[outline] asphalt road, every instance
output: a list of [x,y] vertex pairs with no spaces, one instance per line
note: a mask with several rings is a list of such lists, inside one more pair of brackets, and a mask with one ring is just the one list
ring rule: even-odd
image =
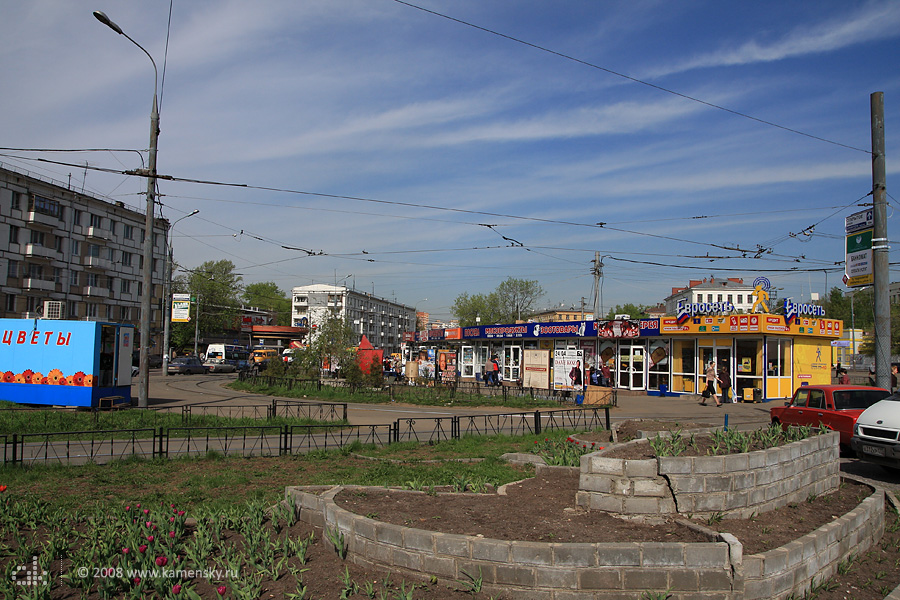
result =
[[[718,409],[713,405],[703,406],[698,403],[699,396],[669,396],[665,397],[623,394],[618,395],[618,406],[611,410],[611,420],[615,422],[638,418],[663,420],[683,423],[696,422],[715,426],[724,424],[742,429],[753,429],[770,424],[769,403],[749,403],[727,404]],[[273,396],[241,393],[225,388],[223,384],[237,379],[235,374],[218,374],[163,376],[160,370],[151,370],[149,407],[177,410],[185,404],[207,403],[223,406],[263,406],[271,403]],[[413,406],[392,403],[383,405],[348,404],[348,420],[355,425],[371,425],[392,423],[398,419],[429,418],[491,413],[530,412],[516,409],[439,407]],[[872,483],[895,491],[900,491],[900,478],[876,465],[844,456],[841,460],[841,471]],[[136,399],[137,386],[131,390]]]

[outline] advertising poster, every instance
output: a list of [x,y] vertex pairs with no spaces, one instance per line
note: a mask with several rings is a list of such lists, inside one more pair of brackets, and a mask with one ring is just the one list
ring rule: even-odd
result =
[[191,299],[190,294],[184,294],[178,293],[173,295],[172,299],[171,322],[181,322],[185,323],[190,321],[190,311]]
[[442,383],[449,384],[456,382],[458,373],[457,356],[455,351],[451,350],[438,350],[438,369]]
[[559,349],[554,351],[553,370],[553,376],[554,390],[561,391],[572,391],[576,389],[581,390],[583,385],[584,377],[584,372],[583,351],[571,349]]
[[523,359],[523,387],[530,388],[545,389],[549,389],[550,375],[550,350],[525,350]]

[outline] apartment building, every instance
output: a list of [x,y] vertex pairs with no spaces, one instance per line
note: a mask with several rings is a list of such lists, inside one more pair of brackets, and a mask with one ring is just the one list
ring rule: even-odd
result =
[[[670,296],[665,299],[665,310],[668,315],[676,315],[678,301],[682,300],[687,303],[731,303],[737,313],[752,313],[755,287],[744,283],[743,278],[718,278],[712,277],[701,280],[691,280],[687,287],[674,287]],[[771,290],[770,300],[774,305],[775,295],[775,290]]]
[[294,327],[310,327],[310,339],[314,338],[316,326],[331,316],[336,316],[348,320],[360,339],[364,334],[374,346],[392,352],[399,352],[403,333],[409,331],[415,331],[416,317],[416,309],[343,286],[323,284],[313,284],[305,286],[293,287],[292,292],[292,323]]
[[[144,229],[145,215],[121,202],[112,202],[81,193],[64,184],[20,171],[0,162],[0,288],[2,292],[0,315],[4,318],[29,318],[41,316],[80,320],[101,320],[134,324],[139,332],[141,298],[144,292],[142,280]],[[161,348],[162,317],[161,302],[168,221],[157,218],[153,233],[153,309],[151,317],[151,332],[156,348]]]

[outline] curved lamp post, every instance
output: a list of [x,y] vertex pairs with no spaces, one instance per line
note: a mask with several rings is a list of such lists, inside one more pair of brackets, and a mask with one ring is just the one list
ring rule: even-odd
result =
[[147,55],[154,67],[154,89],[151,116],[150,142],[148,167],[141,174],[147,177],[145,228],[143,244],[142,294],[140,326],[139,398],[138,408],[148,407],[149,391],[149,346],[151,339],[150,330],[153,292],[152,283],[152,262],[154,211],[154,199],[157,170],[157,145],[159,130],[159,119],[157,95],[158,83],[158,72],[156,64],[149,52],[128,35],[101,11],[93,11],[94,15],[99,21],[130,41]]
[[165,291],[163,296],[164,308],[164,336],[162,364],[163,372],[164,377],[168,375],[169,351],[170,342],[171,300],[172,277],[173,265],[173,254],[172,235],[176,224],[180,221],[195,215],[200,212],[198,208],[176,220],[170,225],[167,244],[167,256],[165,264],[166,272],[164,280],[165,282]]

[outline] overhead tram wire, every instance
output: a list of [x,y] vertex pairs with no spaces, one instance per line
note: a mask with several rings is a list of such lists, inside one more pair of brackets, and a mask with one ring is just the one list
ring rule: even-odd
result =
[[828,139],[785,126],[707,101],[628,75],[552,49],[457,18],[401,0],[392,1],[450,21],[491,34],[525,46],[601,71],[696,103],[768,126],[825,143],[864,153],[871,156],[871,151]]

